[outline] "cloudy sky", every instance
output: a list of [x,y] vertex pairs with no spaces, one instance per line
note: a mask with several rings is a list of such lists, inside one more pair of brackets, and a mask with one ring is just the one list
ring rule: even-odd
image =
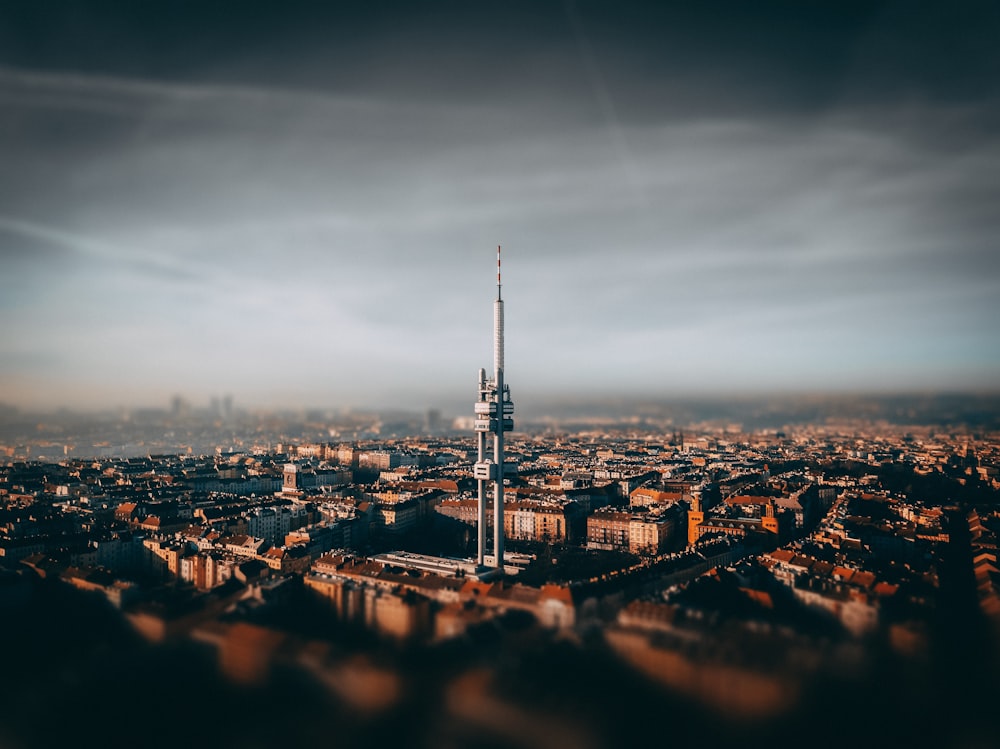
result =
[[504,245],[508,377],[515,399],[555,393],[646,396],[767,391],[984,389],[1000,381],[1000,13],[992,2],[747,2],[660,3],[597,2],[305,3],[141,2],[14,2],[0,9],[0,401],[24,407],[165,405],[175,392],[198,404],[229,393],[240,406],[448,405],[473,399],[476,370],[490,364],[495,247]]

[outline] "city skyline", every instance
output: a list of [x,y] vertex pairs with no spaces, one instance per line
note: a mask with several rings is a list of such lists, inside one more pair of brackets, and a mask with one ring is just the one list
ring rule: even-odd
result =
[[97,2],[74,12],[9,6],[0,25],[0,156],[6,165],[0,185],[0,401],[22,408],[165,406],[176,393],[198,404],[230,393],[238,405],[363,407],[464,403],[478,364],[490,357],[483,338],[492,248],[503,244],[510,292],[508,359],[518,374],[519,399],[536,402],[554,394],[651,397],[758,392],[995,390],[1000,377],[996,200],[998,195],[997,12],[985,3],[963,3],[964,14],[891,2],[839,4],[836,10],[805,9],[794,3],[722,4],[702,9],[580,3],[506,5],[502,10],[437,3],[421,12],[393,2],[349,11],[300,2],[279,10],[195,13],[194,4],[120,9]]

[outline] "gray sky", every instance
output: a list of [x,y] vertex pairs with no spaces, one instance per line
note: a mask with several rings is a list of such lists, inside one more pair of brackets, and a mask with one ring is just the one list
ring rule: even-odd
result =
[[256,12],[243,3],[59,4],[13,3],[0,12],[0,400],[24,407],[162,405],[176,392],[197,403],[230,393],[239,405],[446,405],[473,399],[476,369],[490,365],[494,247],[504,244],[508,376],[515,399],[556,393],[653,396],[750,391],[993,389],[1000,380],[1000,87],[1000,14],[990,3],[846,2],[827,5],[792,2],[678,4],[578,3],[431,4],[375,3],[351,11],[298,1]]

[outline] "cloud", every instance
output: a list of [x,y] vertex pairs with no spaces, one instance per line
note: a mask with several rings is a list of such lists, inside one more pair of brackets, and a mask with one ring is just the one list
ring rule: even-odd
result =
[[[474,50],[453,17],[423,37],[428,22],[410,18],[395,31],[363,17],[380,29],[343,47],[304,42],[285,57],[265,57],[240,44],[201,67],[127,75],[123,65],[101,72],[0,67],[0,98],[12,116],[0,133],[0,198],[8,208],[0,223],[0,249],[17,263],[17,311],[30,321],[31,339],[5,306],[0,352],[19,352],[21,373],[41,351],[57,350],[65,380],[149,382],[149,390],[304,391],[318,402],[412,400],[412,392],[444,393],[488,361],[493,247],[505,245],[510,367],[526,389],[728,387],[735,382],[863,385],[870,380],[958,382],[962,373],[1000,373],[995,330],[998,271],[994,246],[1000,141],[986,124],[997,109],[986,94],[948,98],[925,83],[926,69],[884,78],[902,86],[881,100],[863,85],[866,59],[884,73],[894,65],[869,47],[884,37],[878,14],[852,14],[826,32],[803,17],[725,30],[701,52],[693,40],[714,37],[711,17],[628,7],[621,16],[581,3],[574,24],[562,5],[531,12],[540,23],[505,46],[493,32]],[[105,370],[108,350],[130,351],[128,364]],[[830,59],[792,48],[805,39],[834,54]],[[406,398],[397,395],[401,371],[414,373]],[[948,351],[950,368],[934,363],[934,351]],[[755,49],[753,39],[772,39],[776,47]],[[0,362],[0,386],[15,374]],[[653,43],[666,24],[669,44]]]
[[[145,254],[128,250],[88,236],[15,218],[0,216],[0,233],[6,234],[8,238],[0,248],[4,256],[16,257],[23,263],[33,256],[42,262],[47,262],[47,249],[36,255],[35,248],[47,246],[70,251],[79,267],[81,261],[101,264],[109,268],[138,277],[152,278],[156,283],[190,282],[199,280],[195,274],[166,254]],[[57,252],[56,256],[60,261],[71,262],[65,252]],[[28,251],[18,239],[28,239]]]

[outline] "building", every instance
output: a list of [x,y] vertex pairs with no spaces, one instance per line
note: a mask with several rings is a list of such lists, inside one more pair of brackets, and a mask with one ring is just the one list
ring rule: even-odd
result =
[[596,510],[587,519],[587,545],[593,548],[606,549],[625,549],[629,547],[631,512],[609,507]]
[[637,513],[631,517],[629,525],[629,551],[638,554],[660,554],[665,552],[672,546],[675,536],[677,525],[676,513],[668,512],[661,513]]
[[658,504],[663,504],[675,502],[681,500],[690,500],[692,495],[678,491],[661,491],[646,487],[641,487],[632,491],[629,496],[630,504],[631,507],[643,507]]
[[553,542],[565,542],[574,540],[577,536],[578,518],[582,516],[577,505],[570,500],[554,499],[518,499],[506,504],[504,511],[504,536],[511,539]]
[[374,530],[392,533],[403,533],[415,527],[421,519],[427,517],[439,500],[439,492],[431,490],[419,490],[415,492],[406,490],[391,490],[367,495],[372,502],[372,522]]
[[687,512],[688,520],[688,536],[689,544],[694,543],[700,537],[709,533],[720,533],[738,538],[755,537],[760,540],[775,544],[788,540],[794,534],[795,520],[794,513],[788,510],[778,511],[775,502],[771,501],[764,505],[762,515],[749,517],[733,514],[732,510],[708,514],[700,509],[700,503],[696,501],[691,511]]
[[[443,498],[436,504],[435,511],[442,515],[454,519],[472,526],[477,526],[479,502],[475,497],[467,497]],[[485,515],[486,526],[492,526],[493,522],[492,503],[487,501]]]
[[654,511],[633,511],[610,508],[598,509],[587,518],[587,545],[592,548],[626,550],[638,554],[662,554],[673,547],[686,519],[684,505],[674,504]]

